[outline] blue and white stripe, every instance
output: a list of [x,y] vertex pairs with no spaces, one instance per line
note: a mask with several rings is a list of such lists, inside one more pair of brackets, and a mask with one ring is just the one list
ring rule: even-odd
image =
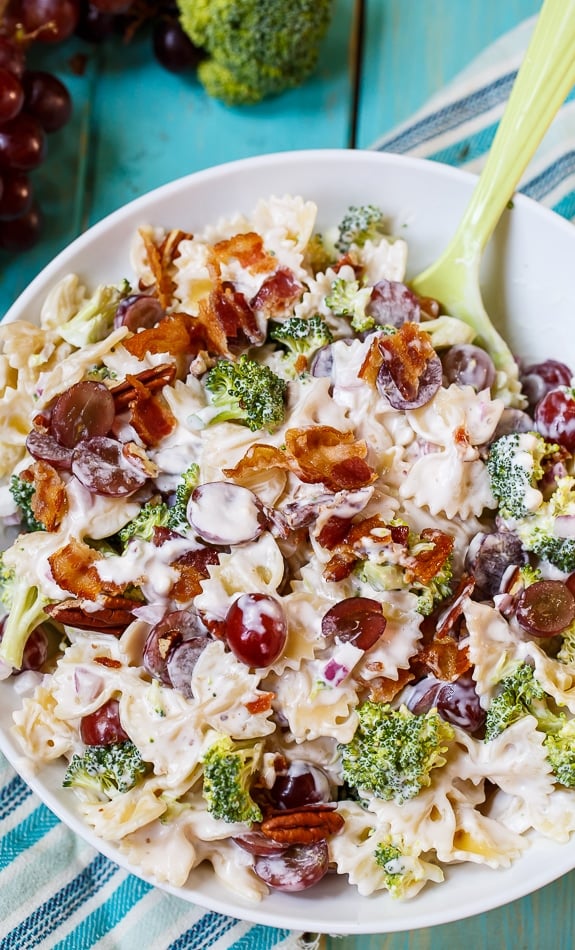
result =
[[[142,946],[160,950],[260,950],[295,950],[300,945],[297,933],[247,923],[193,906],[150,886],[115,865],[65,828],[37,798],[0,755],[0,950],[141,950]],[[373,148],[421,156],[477,172],[482,166],[534,23],[531,19],[501,39],[407,123],[374,144]],[[558,115],[520,185],[521,190],[571,220],[575,220],[575,100],[571,97]]]

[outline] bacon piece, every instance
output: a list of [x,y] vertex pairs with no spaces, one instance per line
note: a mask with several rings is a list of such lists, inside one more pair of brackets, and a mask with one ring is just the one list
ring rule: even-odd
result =
[[114,594],[122,592],[123,587],[112,582],[102,580],[96,567],[97,562],[104,560],[103,555],[86,544],[76,539],[71,539],[66,545],[49,555],[48,560],[53,577],[58,586],[80,598],[92,601],[99,599],[102,594]]
[[364,440],[356,441],[353,431],[342,432],[332,427],[320,425],[286,431],[285,439],[287,452],[295,462],[294,472],[305,483],[323,483],[327,489],[333,491],[354,490],[372,483],[378,477],[365,461],[367,446]]
[[34,491],[30,503],[32,512],[37,521],[44,525],[46,531],[54,531],[59,527],[68,507],[67,497],[64,483],[59,473],[54,467],[44,460],[37,460],[31,466],[20,473],[20,478],[25,481],[34,485]]
[[132,426],[146,446],[155,446],[175,428],[177,420],[166,402],[161,395],[152,392],[135,376],[128,375],[127,380],[132,387],[134,395],[129,404]]
[[444,681],[453,682],[472,667],[467,648],[460,648],[456,640],[448,636],[435,638],[430,643],[423,645],[410,665],[417,678],[421,678],[429,673]]
[[265,280],[257,293],[250,302],[250,306],[255,310],[261,310],[266,315],[272,315],[287,310],[295,304],[301,297],[304,289],[302,284],[296,279],[292,271],[288,268],[279,268],[276,272]]
[[431,528],[426,528],[421,531],[420,536],[422,540],[429,542],[434,546],[429,550],[424,550],[413,556],[413,563],[409,572],[419,582],[426,584],[436,576],[443,567],[453,551],[454,541],[453,537],[442,531]]
[[389,365],[390,372],[394,382],[402,396],[406,399],[414,399],[418,393],[420,380],[426,369],[429,362],[436,354],[428,334],[421,330],[417,324],[408,322],[403,324],[396,333],[388,336],[379,337],[378,342],[383,358]]
[[190,315],[181,313],[174,313],[165,317],[155,326],[141,331],[123,341],[123,346],[134,356],[139,359],[143,359],[147,353],[153,354],[168,353],[175,357],[181,355],[195,353],[193,341],[195,335],[193,325],[195,320]]
[[222,469],[223,474],[228,478],[238,480],[255,473],[265,471],[274,468],[289,470],[291,466],[288,454],[275,446],[259,443],[250,446],[246,453],[236,464],[233,468]]
[[390,703],[401,691],[408,683],[414,680],[414,673],[409,669],[404,670],[398,670],[398,679],[393,679],[383,676],[367,681],[362,681],[362,685],[367,686],[370,694],[369,697],[371,701],[381,703]]
[[213,246],[213,253],[218,263],[228,263],[234,259],[238,261],[242,267],[253,273],[261,273],[273,270],[277,262],[277,258],[265,250],[262,237],[255,232],[234,234],[230,239],[220,241]]
[[260,694],[255,700],[246,702],[245,701],[244,705],[248,712],[253,715],[256,715],[270,709],[272,701],[276,693],[270,692]]
[[210,303],[214,314],[230,343],[240,345],[247,342],[253,345],[261,344],[264,340],[265,336],[256,319],[254,312],[243,294],[236,290],[230,283],[223,283],[215,288],[210,296]]
[[393,541],[392,528],[384,523],[379,516],[372,516],[350,525],[348,532],[336,546],[335,552],[325,567],[323,574],[324,578],[331,582],[342,580],[350,574],[358,561],[364,556],[365,542],[371,539],[380,545]]
[[383,355],[379,346],[379,337],[376,336],[372,341],[358,373],[358,377],[371,386],[376,386],[377,376],[380,368],[383,362]]
[[216,565],[219,561],[219,553],[213,548],[205,547],[198,550],[190,551],[178,558],[171,566],[177,570],[179,575],[170,592],[171,597],[179,603],[185,603],[190,601],[202,591],[201,582],[209,577],[208,565]]
[[317,540],[321,546],[330,549],[341,543],[346,538],[352,523],[352,519],[348,518],[343,518],[333,515],[325,522],[317,536]]
[[143,241],[149,266],[154,276],[158,298],[163,308],[167,309],[171,302],[174,288],[174,283],[169,273],[170,267],[178,253],[179,245],[182,240],[190,239],[191,235],[180,230],[173,230],[168,233],[160,245],[156,245],[150,233],[142,229],[139,233]]

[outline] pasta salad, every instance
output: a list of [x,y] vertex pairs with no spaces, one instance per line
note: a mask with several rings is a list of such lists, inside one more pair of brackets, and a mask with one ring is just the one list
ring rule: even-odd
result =
[[22,698],[12,727],[34,767],[61,760],[64,785],[85,823],[154,881],[182,887],[204,861],[232,891],[257,901],[274,888],[292,893],[315,885],[327,872],[344,875],[363,897],[382,891],[406,900],[462,862],[507,868],[529,845],[533,832],[566,843],[575,827],[575,398],[570,368],[554,360],[500,368],[465,323],[442,312],[440,302],[418,297],[406,284],[407,243],[387,233],[384,213],[375,206],[352,207],[332,229],[319,234],[313,201],[288,195],[261,200],[251,214],[222,220],[196,233],[143,225],[133,239],[129,275],[119,284],[89,287],[71,273],[49,292],[37,321],[0,324],[0,514],[12,542],[1,556],[1,672]]

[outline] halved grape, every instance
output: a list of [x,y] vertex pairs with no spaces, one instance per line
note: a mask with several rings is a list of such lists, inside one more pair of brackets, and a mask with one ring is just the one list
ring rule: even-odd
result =
[[165,317],[165,311],[157,298],[148,294],[133,294],[124,298],[118,306],[114,318],[114,327],[126,326],[133,332],[142,329],[147,329],[154,326]]
[[191,683],[192,673],[201,654],[210,641],[205,635],[188,639],[174,646],[167,657],[167,672],[171,685],[180,691],[188,698],[193,698]]
[[565,583],[558,580],[541,580],[534,583],[525,588],[518,598],[516,609],[516,618],[521,627],[533,636],[540,637],[550,637],[560,633],[570,625],[575,618],[575,598]]
[[26,439],[26,448],[32,457],[38,460],[43,460],[48,462],[56,468],[63,470],[71,470],[73,454],[73,450],[61,445],[51,434],[42,432],[38,430],[32,430],[28,435]]
[[528,365],[521,371],[520,378],[524,395],[527,397],[530,410],[533,411],[538,402],[551,390],[563,386],[570,386],[573,374],[567,365],[559,361],[549,359],[542,362]]
[[478,392],[489,388],[493,385],[496,376],[495,367],[491,358],[487,352],[481,348],[472,344],[458,344],[448,348],[442,357],[443,372],[449,384],[454,383],[460,386],[471,386]]
[[89,491],[99,494],[120,497],[132,494],[146,483],[147,477],[143,470],[130,464],[125,455],[122,444],[113,439],[105,437],[96,437],[81,441],[73,450],[72,472]]
[[443,372],[440,358],[436,355],[429,359],[418,381],[416,389],[409,393],[402,392],[394,379],[391,362],[386,361],[380,366],[377,376],[376,384],[379,391],[388,401],[393,408],[403,410],[415,409],[427,404],[441,387]]
[[256,495],[245,487],[224,481],[206,482],[193,490],[189,501],[187,511],[188,521],[200,538],[209,543],[219,545],[234,545],[254,540],[263,532],[266,521],[261,503]]
[[271,789],[271,796],[277,807],[285,809],[294,809],[313,804],[323,804],[331,801],[331,791],[326,774],[316,766],[302,761],[294,760],[288,766],[285,772],[278,774]]
[[381,326],[388,325],[399,327],[406,322],[419,323],[421,314],[419,299],[404,283],[384,279],[374,285],[370,299],[365,312],[374,319],[376,324]]
[[87,745],[108,745],[119,742],[126,741],[129,737],[121,725],[119,713],[119,704],[117,700],[110,699],[93,712],[82,717],[80,724],[80,733],[82,741]]
[[224,624],[225,638],[231,650],[240,661],[253,668],[263,668],[271,665],[282,655],[287,639],[287,623],[284,611],[279,601],[272,596],[260,593],[243,593],[235,600],[227,612]]
[[282,854],[289,846],[273,840],[267,837],[259,830],[254,830],[233,838],[234,842],[244,850],[253,855],[268,856]]
[[470,545],[466,554],[465,567],[475,578],[475,586],[474,593],[475,599],[488,600],[501,592],[502,579],[507,569],[513,565],[520,566],[527,563],[528,557],[522,546],[520,539],[513,533],[509,531],[488,533],[481,533],[475,536]]
[[51,431],[60,444],[73,449],[81,440],[107,435],[112,427],[115,416],[115,408],[113,396],[103,383],[95,381],[82,381],[73,385],[58,397],[53,407],[51,417]]
[[550,390],[537,404],[534,417],[537,430],[549,441],[558,443],[566,448],[571,452],[575,452],[575,400],[570,390],[558,389]]
[[[179,645],[189,641],[194,644],[196,640],[201,639],[205,646],[207,631],[196,611],[190,610],[170,611],[156,624],[152,628],[148,634],[144,648],[143,661],[145,669],[152,675],[168,686],[175,685],[168,671],[168,662],[172,653]],[[174,674],[178,676],[181,668],[185,664],[178,661],[174,665]]]
[[383,614],[381,603],[373,599],[361,597],[350,597],[339,602],[327,611],[322,620],[322,635],[327,638],[336,638],[342,642],[350,642],[361,650],[367,651],[379,640],[386,630],[386,620]]
[[471,675],[467,673],[452,682],[444,682],[437,691],[435,704],[438,712],[442,719],[459,727],[470,733],[477,732],[485,723],[485,710],[481,707],[479,697],[476,690],[476,685]]
[[297,892],[308,888],[319,882],[327,872],[329,864],[328,844],[324,839],[309,845],[294,845],[285,850],[281,854],[271,855],[256,855],[254,863],[254,870],[257,876],[272,888],[286,892]]

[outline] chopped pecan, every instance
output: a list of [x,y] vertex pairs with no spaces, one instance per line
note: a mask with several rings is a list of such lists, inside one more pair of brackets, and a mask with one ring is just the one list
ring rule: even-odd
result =
[[344,824],[344,818],[330,806],[316,807],[276,814],[264,820],[261,824],[261,830],[264,835],[276,842],[290,845],[299,844],[309,844],[322,840],[340,831]]
[[116,412],[122,412],[127,410],[136,393],[134,381],[139,381],[151,393],[161,389],[166,385],[171,385],[174,381],[176,374],[176,367],[174,363],[163,363],[157,366],[149,368],[128,378],[114,387],[110,390],[114,400]]
[[[133,609],[138,605],[134,602],[128,601],[124,598],[118,598],[118,604],[114,604],[114,598],[109,598],[109,604],[98,609],[84,609],[81,599],[71,598],[64,601],[47,605],[44,610],[54,620],[62,624],[84,630],[97,631],[115,636],[121,636],[125,629],[133,620]],[[125,603],[132,603],[128,609]]]

